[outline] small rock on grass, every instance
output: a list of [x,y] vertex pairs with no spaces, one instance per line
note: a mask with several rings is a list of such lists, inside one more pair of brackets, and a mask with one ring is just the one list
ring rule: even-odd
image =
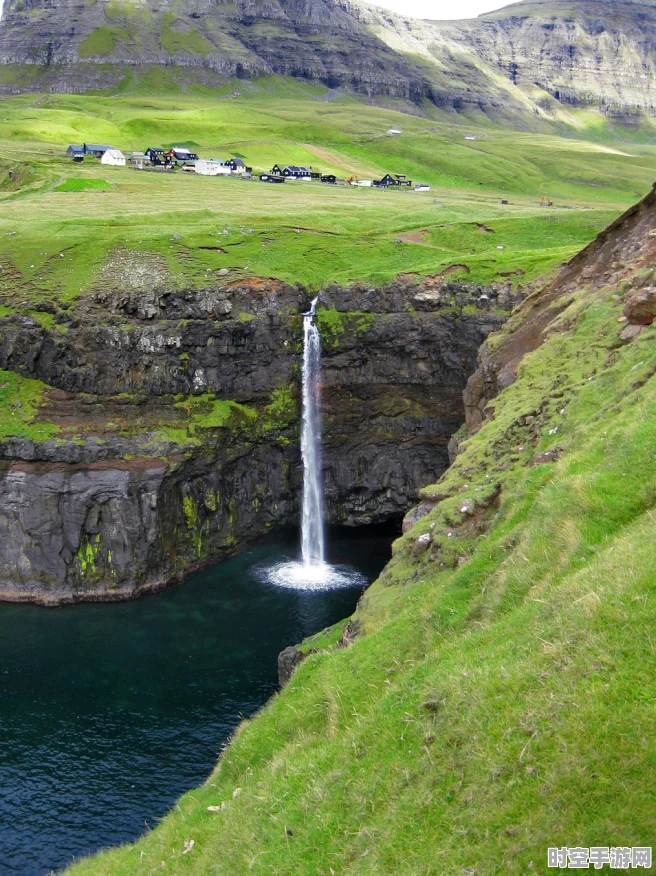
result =
[[426,533],[416,540],[412,551],[414,556],[420,555],[427,551],[432,543],[433,539],[432,534]]
[[646,325],[628,324],[619,335],[620,340],[627,342],[632,341],[646,330]]

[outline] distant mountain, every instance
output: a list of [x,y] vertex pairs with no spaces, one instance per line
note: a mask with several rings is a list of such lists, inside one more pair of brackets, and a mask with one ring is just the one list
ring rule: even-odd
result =
[[166,67],[169,75],[213,84],[228,77],[248,78],[275,73],[366,93],[457,109],[505,110],[513,113],[552,114],[560,105],[593,107],[627,121],[642,113],[656,114],[656,2],[616,0],[526,0],[472,21],[436,22],[406,18],[353,0],[188,0],[183,4],[178,0],[6,0],[0,28],[0,88],[5,91],[45,89],[71,91],[117,87],[128,73]]

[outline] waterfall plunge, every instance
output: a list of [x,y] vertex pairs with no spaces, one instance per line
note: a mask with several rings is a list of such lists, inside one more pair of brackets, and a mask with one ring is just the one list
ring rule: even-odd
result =
[[302,558],[304,566],[311,568],[324,567],[324,535],[322,497],[320,388],[321,346],[320,334],[314,320],[317,299],[313,299],[310,312],[304,314],[303,323],[304,338],[302,372],[302,411],[301,452],[303,467],[302,522],[301,526]]
[[261,570],[264,579],[275,585],[303,590],[312,590],[345,587],[363,587],[367,581],[358,572],[346,565],[333,566],[325,563],[325,552],[322,489],[322,451],[320,391],[321,367],[321,337],[314,318],[318,299],[314,298],[309,311],[303,315],[302,406],[301,431],[301,455],[303,466],[302,514],[301,523],[301,561],[289,561]]

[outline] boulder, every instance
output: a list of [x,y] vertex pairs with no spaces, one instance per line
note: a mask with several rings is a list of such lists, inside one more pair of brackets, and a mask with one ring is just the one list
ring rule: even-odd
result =
[[639,290],[631,294],[627,301],[624,311],[624,315],[631,325],[650,326],[656,318],[656,287],[648,287]]

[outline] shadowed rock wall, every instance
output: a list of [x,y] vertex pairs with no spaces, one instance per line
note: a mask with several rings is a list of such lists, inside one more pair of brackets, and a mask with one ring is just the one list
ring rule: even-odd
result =
[[[225,555],[276,525],[296,521],[302,473],[298,442],[301,317],[310,300],[303,290],[273,281],[248,280],[206,290],[96,291],[72,313],[55,312],[55,320],[67,331],[47,330],[29,317],[12,315],[0,325],[0,367],[42,379],[52,388],[39,417],[60,427],[58,438],[41,441],[8,438],[0,448],[0,598],[48,602],[127,598],[162,586],[194,568]],[[421,485],[435,481],[448,464],[447,441],[464,420],[462,391],[475,366],[477,351],[489,333],[503,322],[497,304],[512,305],[508,291],[453,287],[436,280],[407,277],[380,289],[331,287],[322,294],[318,317],[323,347],[324,483],[328,521],[359,525],[401,516],[413,502]],[[235,409],[225,424],[184,432],[179,426],[196,399],[209,397],[230,400]],[[284,416],[276,414],[276,392],[290,400]]]

